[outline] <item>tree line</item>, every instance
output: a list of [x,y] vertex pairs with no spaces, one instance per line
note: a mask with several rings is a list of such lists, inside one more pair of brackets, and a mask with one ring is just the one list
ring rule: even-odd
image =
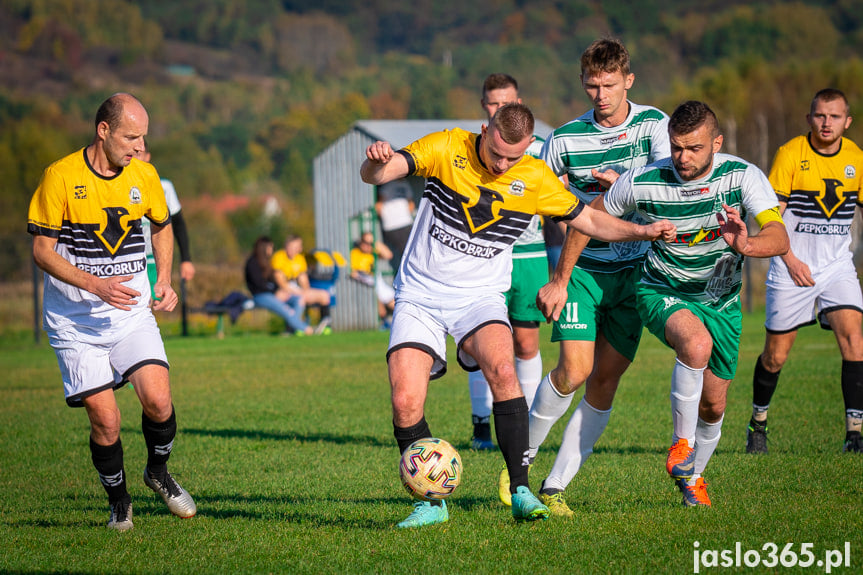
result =
[[[837,86],[848,94],[854,112],[863,106],[863,62],[857,56],[863,43],[863,4],[860,0],[747,2],[706,0],[694,6],[684,1],[506,0],[478,4],[440,0],[397,1],[293,0],[0,0],[0,219],[6,255],[0,261],[0,280],[28,277],[30,240],[24,230],[28,202],[45,165],[90,142],[94,112],[102,99],[119,90],[134,92],[151,112],[150,143],[156,168],[178,188],[190,228],[196,261],[239,263],[260,231],[278,238],[297,231],[313,246],[311,160],[359,119],[417,119],[482,118],[478,95],[484,76],[504,70],[519,79],[523,99],[543,121],[555,127],[589,108],[580,86],[578,60],[583,49],[598,36],[621,37],[631,52],[636,81],[631,98],[670,111],[684,99],[704,99],[718,112],[726,138],[726,149],[767,168],[777,146],[806,129],[804,118],[811,97],[820,87]],[[231,195],[246,199],[233,209],[217,210],[218,200]],[[263,205],[276,201],[281,210],[265,216]]]

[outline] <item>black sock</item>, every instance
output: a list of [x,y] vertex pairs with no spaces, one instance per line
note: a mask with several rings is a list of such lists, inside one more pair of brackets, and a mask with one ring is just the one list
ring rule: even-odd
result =
[[399,452],[402,453],[414,442],[420,439],[428,437],[432,437],[428,424],[423,416],[419,422],[409,427],[400,427],[393,424],[394,428],[394,435],[399,447]]
[[777,386],[779,377],[781,370],[774,373],[767,370],[764,366],[762,362],[761,356],[759,356],[756,362],[753,378],[753,405],[764,407],[768,407]]
[[863,416],[863,361],[849,361],[843,360],[841,371],[841,385],[845,409],[847,417],[859,419]]
[[123,448],[120,440],[110,446],[103,446],[95,443],[91,437],[89,441],[92,461],[99,475],[100,480],[106,492],[110,503],[122,500],[130,501],[130,497],[127,491],[123,460]]
[[487,441],[491,441],[491,433],[490,418],[487,416],[483,417],[473,414],[472,419],[474,431],[473,432],[473,437],[480,440]]
[[524,396],[492,404],[495,424],[495,434],[510,475],[510,489],[513,494],[519,486],[529,486],[528,479],[529,424],[528,407]]
[[323,320],[329,318],[330,314],[330,306],[328,305],[321,305],[320,310],[320,319]]
[[162,479],[167,471],[167,462],[171,453],[177,429],[175,414],[172,406],[172,413],[166,421],[159,423],[152,421],[142,411],[142,429],[148,453],[147,468],[152,476],[158,479]]

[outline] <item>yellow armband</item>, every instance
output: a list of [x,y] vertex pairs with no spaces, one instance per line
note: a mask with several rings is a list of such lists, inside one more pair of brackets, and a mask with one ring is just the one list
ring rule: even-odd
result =
[[760,213],[755,216],[756,223],[758,224],[760,229],[762,229],[769,222],[775,221],[781,223],[784,227],[784,223],[778,207],[773,207]]

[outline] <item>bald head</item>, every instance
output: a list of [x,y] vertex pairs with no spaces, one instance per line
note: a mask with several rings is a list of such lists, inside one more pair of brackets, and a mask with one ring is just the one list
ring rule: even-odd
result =
[[116,93],[108,98],[102,103],[97,111],[95,122],[97,129],[101,122],[105,122],[112,129],[117,129],[125,114],[138,119],[147,118],[147,113],[143,105],[139,100],[130,94],[126,93]]
[[140,101],[129,93],[117,93],[105,100],[97,111],[95,125],[93,168],[102,175],[112,175],[129,164],[132,158],[140,155],[145,149],[144,138],[148,131],[148,114]]

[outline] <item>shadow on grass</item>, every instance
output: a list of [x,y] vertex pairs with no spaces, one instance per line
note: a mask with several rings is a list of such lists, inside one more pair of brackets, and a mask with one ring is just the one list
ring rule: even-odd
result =
[[377,447],[392,447],[396,444],[394,440],[385,441],[376,436],[342,435],[329,433],[311,432],[302,433],[286,431],[282,432],[230,429],[212,429],[184,428],[180,433],[185,434],[233,439],[269,440],[280,441],[297,441],[314,443],[319,442],[326,442],[340,445],[347,444],[356,444]]

